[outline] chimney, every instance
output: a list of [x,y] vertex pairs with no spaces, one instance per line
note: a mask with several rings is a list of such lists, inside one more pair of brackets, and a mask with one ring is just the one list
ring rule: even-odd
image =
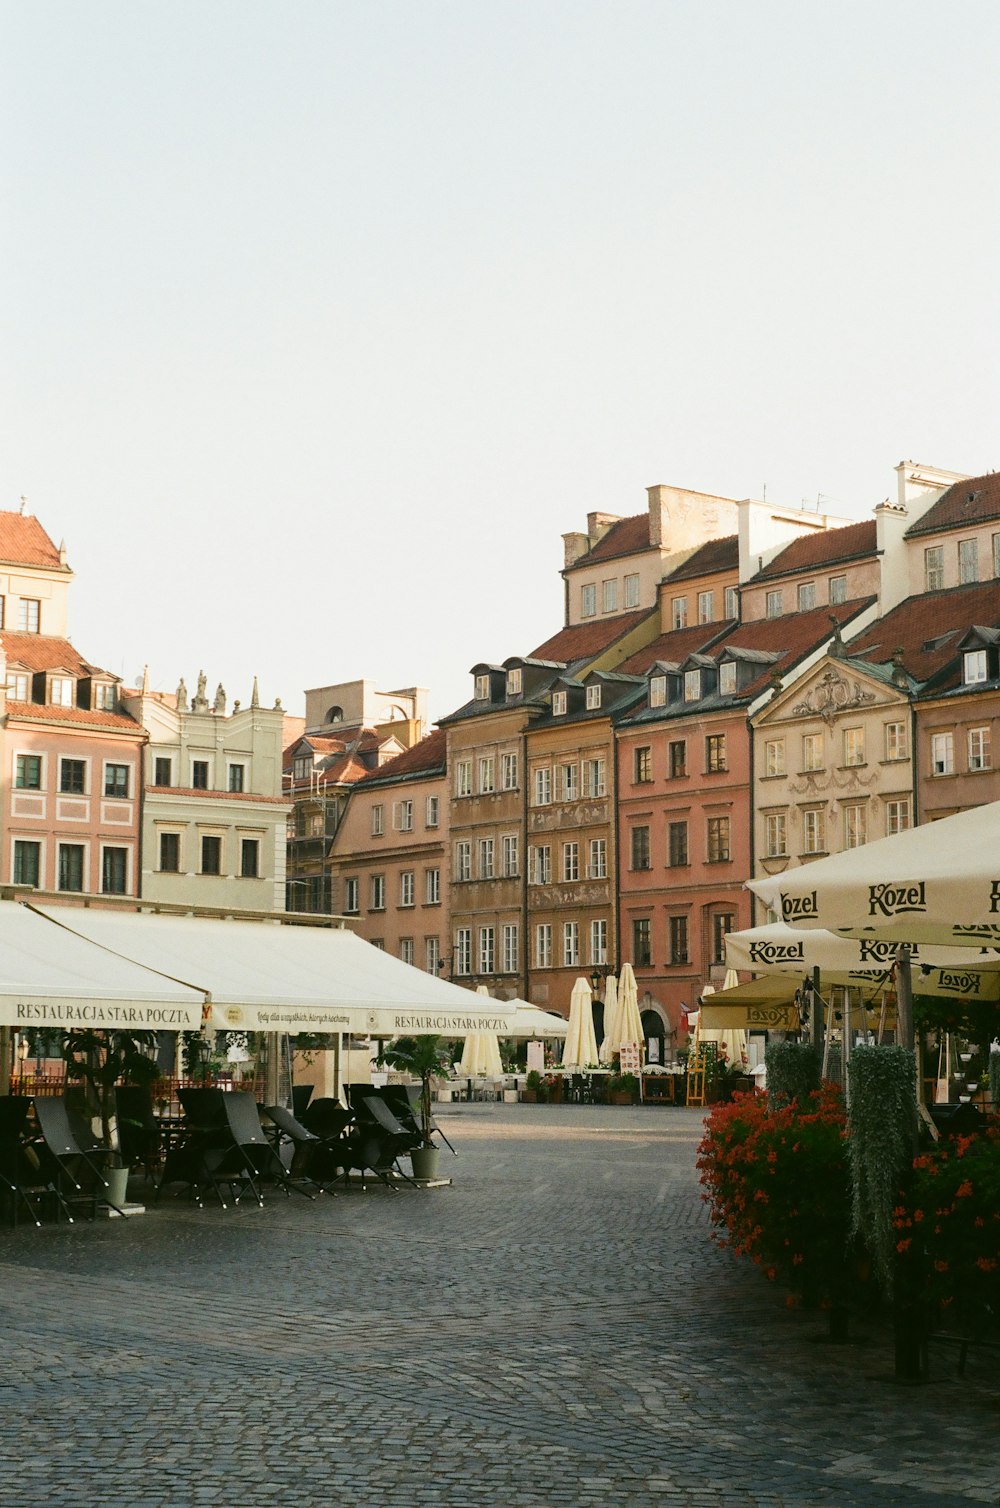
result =
[[664,485],[658,484],[647,488],[649,520],[649,539],[651,548],[666,548],[666,539],[669,522],[669,514],[668,495],[671,489]]
[[563,535],[564,551],[564,568],[569,568],[587,553],[590,547],[590,541],[587,535],[579,532],[571,532]]

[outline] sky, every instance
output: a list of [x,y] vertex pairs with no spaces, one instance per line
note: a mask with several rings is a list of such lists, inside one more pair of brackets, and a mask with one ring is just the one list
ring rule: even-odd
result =
[[1000,94],[995,85],[1000,9],[992,0],[823,0],[294,0],[31,0],[0,0],[0,508],[26,506],[69,551],[72,641],[87,658],[134,683],[147,663],[153,687],[192,686],[199,670],[245,703],[257,674],[262,699],[301,713],[305,688],[365,677],[382,689],[426,685],[435,717],[467,700],[471,665],[528,652],[562,625],[562,533],[585,529],[587,512],[639,513],[652,483],[815,506],[858,519],[895,490],[893,467],[904,458],[974,475],[997,468]]

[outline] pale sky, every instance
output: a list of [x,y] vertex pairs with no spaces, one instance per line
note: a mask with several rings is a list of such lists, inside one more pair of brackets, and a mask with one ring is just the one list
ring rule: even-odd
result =
[[561,533],[584,528],[588,510],[639,513],[653,482],[793,504],[822,495],[829,510],[860,518],[895,488],[892,467],[904,457],[971,474],[998,468],[999,9],[994,0],[724,3],[707,0],[272,0],[0,0],[0,412],[0,507],[16,509],[22,495],[74,566],[71,637],[84,655],[131,680],[147,661],[155,687],[192,686],[199,669],[245,702],[256,672],[263,698],[300,713],[304,687],[364,676],[384,689],[422,683],[438,716],[467,699],[471,664],[527,651],[562,624]]

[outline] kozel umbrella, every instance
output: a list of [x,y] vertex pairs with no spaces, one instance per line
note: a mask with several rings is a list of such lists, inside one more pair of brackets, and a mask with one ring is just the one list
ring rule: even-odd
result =
[[581,1069],[598,1063],[598,1051],[593,1022],[592,999],[591,989],[588,981],[581,977],[576,980],[571,995],[569,1020],[562,1061],[564,1067]]

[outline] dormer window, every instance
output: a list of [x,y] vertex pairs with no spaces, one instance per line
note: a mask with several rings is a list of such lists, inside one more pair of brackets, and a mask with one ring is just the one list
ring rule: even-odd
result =
[[293,769],[294,777],[297,780],[308,778],[313,768],[313,764],[311,756],[306,755],[295,758]]
[[25,673],[8,671],[6,679],[6,689],[7,697],[15,701],[24,702],[29,701],[29,676]]
[[521,668],[511,668],[507,674],[507,690],[508,696],[522,695],[523,675]]
[[721,695],[733,695],[737,689],[737,666],[735,660],[725,660],[719,664],[719,689]]
[[651,678],[650,682],[649,703],[650,707],[662,707],[666,705],[667,699],[667,678],[663,674]]
[[116,706],[116,689],[114,685],[109,683],[96,683],[93,689],[93,704],[95,709],[102,710],[114,711]]
[[554,691],[552,697],[552,712],[554,716],[558,716],[565,715],[567,710],[567,693],[564,691]]
[[963,680],[966,685],[984,682],[988,679],[987,658],[987,651],[983,649],[966,652],[963,657]]
[[701,669],[695,669],[684,672],[684,702],[695,701],[701,699]]
[[600,684],[593,684],[586,687],[586,708],[590,710],[600,709],[602,702],[602,688]]
[[49,683],[49,703],[57,706],[72,707],[74,703],[75,681],[70,677],[52,676]]
[[475,676],[474,685],[474,696],[476,700],[489,700],[490,696],[490,678],[488,674],[480,674]]

